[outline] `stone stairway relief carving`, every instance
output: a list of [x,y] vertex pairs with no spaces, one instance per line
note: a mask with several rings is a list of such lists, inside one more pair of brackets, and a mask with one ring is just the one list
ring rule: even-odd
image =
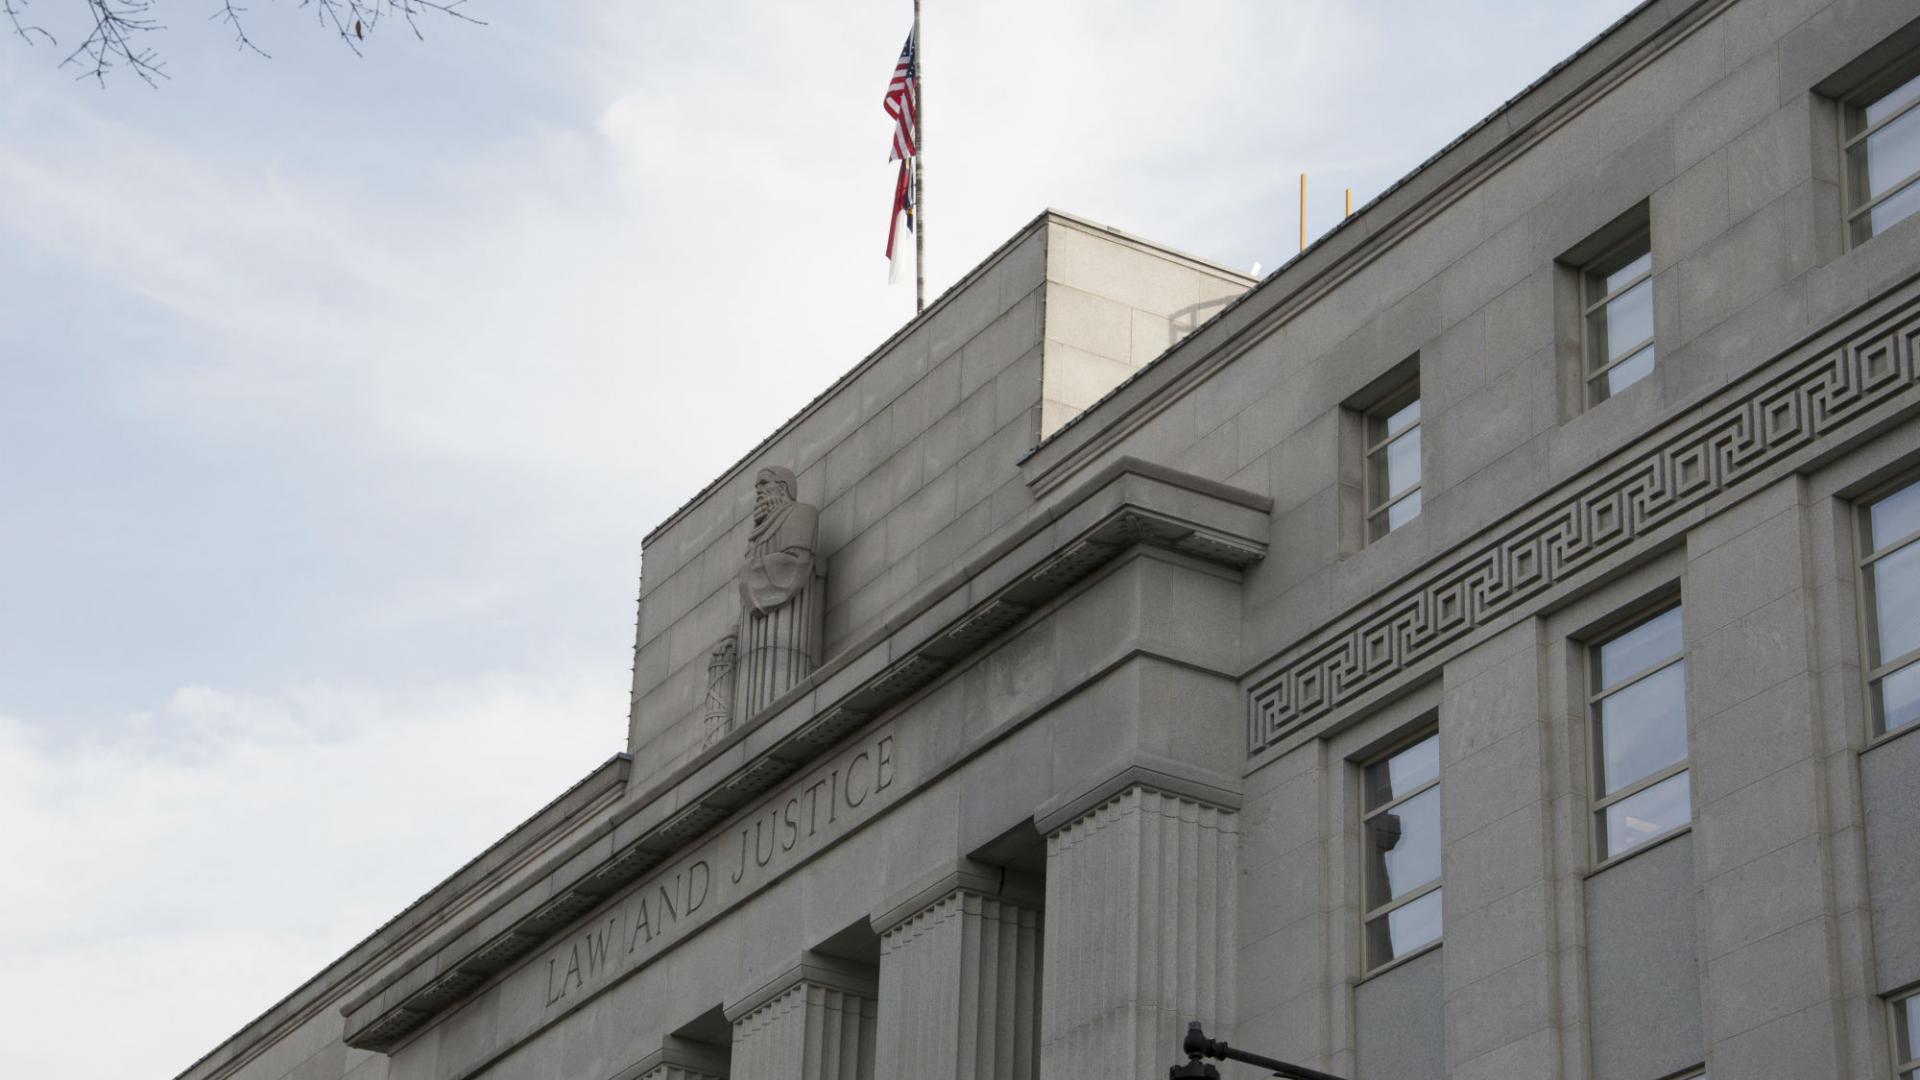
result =
[[798,500],[797,479],[791,469],[767,465],[756,474],[752,529],[737,585],[742,609],[736,628],[710,653],[707,692],[703,707],[705,729],[702,747],[708,746],[804,680],[821,661],[824,611],[824,574],[816,556],[818,541],[818,509]]

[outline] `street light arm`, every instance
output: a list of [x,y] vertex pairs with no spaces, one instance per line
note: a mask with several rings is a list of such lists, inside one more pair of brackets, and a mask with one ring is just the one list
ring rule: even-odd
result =
[[1233,1060],[1270,1070],[1276,1076],[1294,1080],[1344,1080],[1341,1077],[1233,1048],[1226,1041],[1212,1039],[1205,1036],[1200,1022],[1190,1022],[1182,1049],[1189,1057],[1189,1067],[1197,1064],[1202,1057],[1209,1057],[1219,1060]]

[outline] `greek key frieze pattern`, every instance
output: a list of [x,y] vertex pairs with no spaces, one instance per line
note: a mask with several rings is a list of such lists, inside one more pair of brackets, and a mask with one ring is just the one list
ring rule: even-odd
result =
[[1869,410],[1914,385],[1920,311],[1911,302],[1887,319],[1793,365],[1744,398],[1719,409],[1553,501],[1512,529],[1424,576],[1384,603],[1351,620],[1329,637],[1307,644],[1249,693],[1249,753],[1256,753],[1527,603],[1776,462],[1848,425]]

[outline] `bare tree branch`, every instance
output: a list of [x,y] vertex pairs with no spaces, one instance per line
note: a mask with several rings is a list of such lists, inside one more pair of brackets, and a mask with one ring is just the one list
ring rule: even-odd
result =
[[416,39],[425,40],[417,20],[422,14],[436,13],[478,25],[485,24],[460,10],[467,0],[300,0],[301,6],[313,8],[320,22],[333,28],[347,46],[358,55],[366,36],[372,33],[383,16],[397,16],[404,19]]
[[26,0],[0,0],[0,8],[10,21],[14,33],[30,45],[34,43],[33,35],[38,34],[50,45],[57,47],[57,41],[51,33],[36,25],[22,23]]
[[125,66],[151,86],[157,86],[157,79],[166,77],[164,65],[153,51],[137,45],[136,36],[164,27],[150,14],[152,0],[87,0],[95,24],[91,32],[61,65],[81,67],[80,79],[91,77],[104,86],[106,74],[113,66]]
[[271,56],[258,46],[247,34],[241,16],[248,10],[244,7],[239,6],[232,0],[222,0],[221,9],[210,16],[211,20],[225,23],[235,35],[236,47],[242,51],[251,51],[264,58],[271,59]]
[[[82,0],[91,23],[85,38],[60,64],[80,69],[79,79],[91,78],[103,86],[114,68],[129,70],[151,86],[168,77],[158,53],[144,45],[146,33],[166,29],[153,11],[157,1],[163,8],[167,0]],[[298,7],[311,8],[320,24],[329,28],[357,55],[383,18],[399,17],[417,39],[425,40],[419,19],[428,16],[443,16],[482,26],[485,22],[462,11],[468,0],[298,0]],[[236,48],[270,59],[270,55],[251,37],[246,26],[249,9],[238,0],[209,0],[217,5],[208,20],[222,24],[232,33]],[[14,34],[31,45],[41,41],[59,48],[55,35],[25,16],[30,0],[0,0],[0,11]]]

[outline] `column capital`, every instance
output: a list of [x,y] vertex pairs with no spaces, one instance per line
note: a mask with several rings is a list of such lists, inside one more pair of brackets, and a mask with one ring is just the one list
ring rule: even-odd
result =
[[709,1049],[690,1041],[669,1036],[666,1045],[643,1058],[638,1062],[616,1074],[613,1080],[728,1080],[728,1063],[725,1054],[716,1049]]
[[871,969],[814,953],[807,953],[798,961],[737,1002],[726,1007],[723,1014],[728,1022],[735,1022],[803,983],[840,991],[865,999],[873,999],[877,992],[877,981]]
[[1214,809],[1232,812],[1239,810],[1244,801],[1239,778],[1216,773],[1188,763],[1138,754],[1133,761],[1081,792],[1060,795],[1043,804],[1035,814],[1034,823],[1042,836],[1051,835],[1132,788],[1144,788]]
[[870,919],[874,932],[883,935],[939,903],[956,892],[962,892],[1038,910],[1044,903],[1044,880],[1029,875],[963,857],[891,896]]

